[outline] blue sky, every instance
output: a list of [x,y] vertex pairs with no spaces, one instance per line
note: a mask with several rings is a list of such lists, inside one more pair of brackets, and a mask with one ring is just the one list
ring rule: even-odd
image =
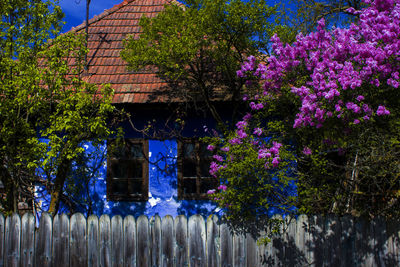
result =
[[[59,0],[59,3],[65,15],[64,21],[66,22],[62,31],[63,32],[69,31],[73,27],[77,26],[84,22],[86,18],[86,0]],[[91,0],[89,11],[90,11],[90,18],[94,17],[93,16],[101,14],[103,11],[112,7],[117,4],[121,3],[125,0]],[[277,0],[271,0],[268,2],[272,5],[281,1]]]
[[[73,27],[80,25],[86,18],[86,0],[59,0],[59,3],[62,9],[65,14],[65,18],[64,19],[66,23],[63,28],[63,32],[69,31]],[[123,0],[91,0],[90,7],[90,19],[95,15],[99,15],[106,9],[108,9],[119,3],[123,2]]]

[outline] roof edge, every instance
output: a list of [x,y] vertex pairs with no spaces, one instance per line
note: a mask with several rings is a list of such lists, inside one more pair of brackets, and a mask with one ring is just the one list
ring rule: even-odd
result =
[[[128,4],[138,0],[124,0],[124,1],[120,3],[113,6],[112,8],[104,10],[101,14],[97,15],[96,14],[93,18],[89,19],[89,25],[94,23],[111,14],[117,11]],[[68,31],[66,32],[76,32],[81,30],[85,28],[86,26],[86,20],[84,20],[81,24],[75,27],[73,27]],[[184,4],[181,3],[176,0],[167,0],[165,1],[171,4],[175,4],[179,6],[183,6],[184,8]]]

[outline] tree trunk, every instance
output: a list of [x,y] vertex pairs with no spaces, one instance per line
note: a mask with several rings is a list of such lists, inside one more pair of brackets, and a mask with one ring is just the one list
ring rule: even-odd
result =
[[60,164],[57,170],[57,174],[54,182],[54,186],[51,192],[51,198],[50,205],[48,211],[51,215],[52,216],[56,215],[58,211],[62,193],[63,187],[69,171],[71,163],[71,160],[65,159],[63,159]]

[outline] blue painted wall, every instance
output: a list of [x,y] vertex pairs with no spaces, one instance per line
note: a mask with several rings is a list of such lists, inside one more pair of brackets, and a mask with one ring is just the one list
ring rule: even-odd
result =
[[[149,198],[147,202],[115,202],[107,200],[106,167],[106,142],[96,151],[90,142],[81,145],[85,148],[84,161],[85,165],[77,172],[79,166],[73,166],[74,173],[73,178],[66,182],[65,192],[74,190],[73,201],[76,205],[75,210],[87,214],[131,215],[138,216],[143,215],[152,216],[157,214],[161,216],[168,215],[176,216],[182,214],[188,216],[195,214],[206,216],[213,214],[221,215],[221,212],[213,202],[202,200],[178,200],[177,169],[177,141],[172,139],[162,141],[153,139],[149,141]],[[124,106],[125,110],[132,115],[132,120],[138,129],[143,129],[152,121],[156,121],[155,129],[165,129],[167,120],[169,129],[178,127],[170,118],[173,113],[174,109],[170,110],[163,106],[162,108],[146,105],[141,108],[134,108],[130,106]],[[200,137],[210,134],[204,129],[214,129],[216,125],[209,115],[201,113],[190,113],[185,121],[184,129],[179,133],[184,137]],[[143,138],[142,134],[134,129],[126,120],[120,125],[124,130],[124,138]],[[37,187],[37,197],[41,202],[42,210],[46,212],[51,199],[43,188]],[[60,203],[59,213],[70,213],[71,211],[65,204]],[[224,107],[222,114],[228,120],[230,112],[229,108]],[[88,203],[92,204],[91,210],[88,211]],[[78,203],[87,203],[82,205]]]
[[[155,140],[149,140],[149,199],[145,202],[127,202],[123,201],[117,202],[107,200],[107,191],[106,176],[107,170],[106,157],[100,157],[106,149],[106,144],[103,144],[97,152],[90,142],[84,143],[85,153],[88,161],[86,166],[89,176],[95,168],[97,170],[94,175],[86,185],[84,180],[78,175],[74,173],[74,177],[66,183],[65,187],[73,187],[76,192],[75,199],[76,203],[83,203],[91,201],[92,205],[91,213],[99,216],[103,214],[116,215],[133,215],[136,217],[142,215],[153,216],[157,214],[161,216],[169,215],[176,216],[182,214],[189,216],[195,214],[201,214],[206,217],[211,214],[215,214],[219,215],[220,211],[218,207],[211,201],[199,200],[178,200],[177,181],[177,144],[176,140],[167,140],[163,141]],[[46,192],[38,188],[38,196],[40,199],[43,210],[46,211],[50,200]],[[87,215],[87,205],[76,206],[76,211],[82,212]],[[66,205],[61,203],[59,213],[71,213]],[[77,166],[72,168],[76,170]]]
[[93,212],[96,214],[119,214],[123,215],[132,214],[136,216],[144,214],[149,216],[158,215],[162,216],[169,215],[176,216],[182,214],[189,216],[195,214],[201,214],[205,216],[219,211],[215,204],[209,201],[182,200],[178,200],[177,183],[177,142],[173,140],[157,141],[159,140],[149,140],[149,198],[147,202],[115,202],[106,200],[106,168],[104,163],[102,172],[95,185],[91,190],[92,198],[96,200]]

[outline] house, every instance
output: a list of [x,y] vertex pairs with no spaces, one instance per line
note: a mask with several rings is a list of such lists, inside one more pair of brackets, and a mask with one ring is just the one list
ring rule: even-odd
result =
[[[179,100],[170,99],[165,93],[171,89],[167,83],[157,76],[154,68],[133,72],[127,70],[127,65],[119,56],[125,37],[129,35],[139,36],[140,30],[138,23],[142,15],[154,17],[168,4],[180,4],[173,0],[126,0],[89,20],[87,70],[85,79],[89,82],[101,85],[109,83],[115,92],[113,102],[118,108],[123,109],[130,114],[131,121],[123,123],[125,143],[115,149],[111,149],[115,140],[108,140],[103,149],[108,148],[107,155],[98,169],[96,182],[87,186],[91,203],[90,213],[99,214],[132,214],[136,216],[143,214],[150,216],[157,214],[163,216],[168,214],[174,216],[181,214],[189,215],[196,214],[207,215],[220,212],[218,207],[207,198],[207,190],[218,187],[218,181],[210,176],[209,167],[212,155],[206,148],[208,144],[202,144],[198,138],[204,135],[205,130],[215,128],[215,123],[207,113],[200,113],[193,110],[183,110],[186,114],[184,128],[179,122]],[[84,23],[71,30],[77,32],[84,32],[86,24]],[[139,129],[145,129],[150,122],[154,134],[145,133]],[[220,107],[228,117],[229,109],[221,103]],[[90,142],[84,146],[88,153],[92,152]]]

